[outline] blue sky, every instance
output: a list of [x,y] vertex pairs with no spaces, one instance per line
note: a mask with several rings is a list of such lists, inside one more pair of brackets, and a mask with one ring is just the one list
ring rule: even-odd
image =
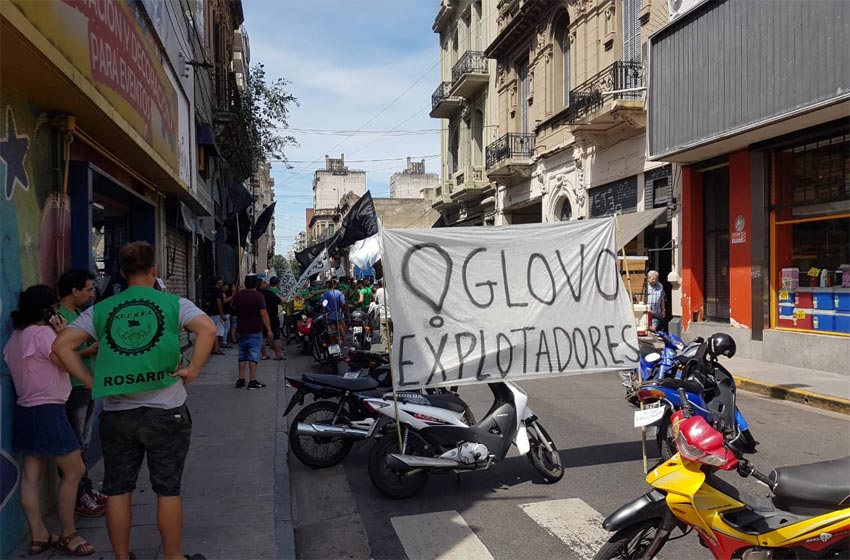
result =
[[[300,107],[294,107],[289,125],[294,129],[353,131],[386,109],[362,130],[367,131],[427,131],[440,128],[440,122],[428,116],[431,94],[438,85],[440,52],[438,37],[431,29],[440,0],[243,0],[245,27],[250,40],[251,64],[263,63],[269,80],[283,77],[290,81],[289,90],[299,99]],[[292,131],[300,145],[286,151],[294,169],[288,171],[283,164],[273,164],[276,196],[276,252],[283,255],[290,250],[294,235],[305,229],[304,209],[312,205],[312,172],[324,166],[324,154],[337,158],[343,152],[350,168],[367,171],[367,183],[374,196],[388,196],[390,175],[405,168],[405,156],[437,156],[426,159],[426,170],[439,174],[440,133],[430,132],[384,136],[361,134],[348,136]],[[393,100],[409,88],[408,92],[387,108]]]

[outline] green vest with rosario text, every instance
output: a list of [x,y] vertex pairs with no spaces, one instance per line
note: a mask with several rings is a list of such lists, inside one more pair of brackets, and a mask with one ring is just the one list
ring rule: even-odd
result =
[[133,286],[94,306],[93,319],[95,331],[100,342],[95,369],[93,394],[95,398],[111,395],[127,394],[166,388],[178,380],[169,375],[178,369],[181,353],[180,348],[179,297],[147,287]]

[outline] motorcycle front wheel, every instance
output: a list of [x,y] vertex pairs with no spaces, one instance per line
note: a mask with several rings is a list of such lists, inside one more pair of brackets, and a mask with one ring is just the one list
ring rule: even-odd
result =
[[[393,453],[400,453],[398,438],[396,431],[391,431],[378,440],[373,447],[369,457],[368,470],[370,478],[374,486],[384,495],[392,499],[403,499],[411,497],[420,492],[427,482],[429,477],[429,472],[425,470],[413,472],[398,471],[390,468],[387,463],[387,455]],[[425,442],[416,433],[409,433],[404,454],[423,456],[427,455]]]
[[289,442],[294,455],[303,463],[314,468],[326,468],[337,464],[344,460],[353,446],[354,440],[335,437],[322,437],[301,435],[297,433],[297,423],[337,425],[344,426],[349,424],[350,420],[344,412],[336,414],[340,404],[327,401],[317,401],[306,406],[297,414],[291,424],[289,432]]
[[[545,482],[553,484],[561,480],[564,474],[564,471],[558,450],[548,433],[538,422],[528,426],[528,433],[530,449],[527,455],[533,466],[543,477]],[[539,429],[541,434],[550,444],[552,451],[548,451],[544,442],[540,441],[535,426]]]
[[633,524],[624,528],[613,535],[594,556],[594,560],[613,560],[618,559],[629,560],[642,558],[645,552],[649,548],[657,533],[659,525],[663,522],[660,518]]
[[663,462],[667,461],[678,452],[673,434],[670,411],[668,411],[658,424],[656,438],[659,454]]

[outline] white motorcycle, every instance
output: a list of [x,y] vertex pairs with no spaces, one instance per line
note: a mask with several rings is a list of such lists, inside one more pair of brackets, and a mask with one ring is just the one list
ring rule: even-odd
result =
[[[511,445],[515,444],[521,454],[525,454],[547,483],[555,483],[563,477],[561,458],[555,445],[527,404],[527,394],[515,384],[508,382],[487,384],[495,398],[491,408],[482,420],[474,422],[464,402],[456,396],[422,394],[413,392],[397,392],[399,417],[401,422],[401,449],[395,423],[387,425],[381,438],[373,446],[369,459],[369,475],[374,485],[382,494],[395,499],[407,498],[417,494],[425,485],[431,472],[456,472],[488,469],[495,463],[504,459]],[[381,398],[368,398],[363,401],[367,406],[395,421],[395,408],[391,392]],[[453,396],[457,403],[446,402]]]

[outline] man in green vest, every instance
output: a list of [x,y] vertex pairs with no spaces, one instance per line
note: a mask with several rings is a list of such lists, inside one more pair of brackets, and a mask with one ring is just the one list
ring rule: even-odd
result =
[[[212,320],[189,300],[154,289],[157,276],[154,248],[147,242],[133,242],[122,247],[118,256],[121,273],[128,283],[126,289],[85,311],[57,337],[52,348],[71,375],[93,390],[94,398],[104,398],[100,429],[105,472],[103,490],[108,497],[106,517],[110,540],[116,560],[129,560],[132,496],[143,460],[146,454],[152,488],[157,495],[157,520],[165,560],[182,559],[182,524],[181,479],[191,435],[191,418],[187,407],[185,385],[197,378],[215,343],[216,327]],[[100,341],[94,375],[89,374],[77,351],[80,345],[94,340]],[[191,360],[187,367],[181,367],[180,331],[185,328],[197,335]]]
[[[58,313],[70,324],[80,315],[79,310],[91,304],[94,297],[94,275],[87,270],[72,269],[63,273],[57,285],[60,302]],[[71,377],[72,390],[66,403],[66,414],[80,445],[83,461],[88,468],[87,453],[91,441],[94,406],[91,391],[75,378]],[[95,489],[91,480],[86,472],[79,484],[75,514],[87,517],[96,517],[104,515],[107,496]],[[86,343],[80,346],[77,350],[90,374],[94,372],[94,357],[97,352],[97,343],[90,345]]]

